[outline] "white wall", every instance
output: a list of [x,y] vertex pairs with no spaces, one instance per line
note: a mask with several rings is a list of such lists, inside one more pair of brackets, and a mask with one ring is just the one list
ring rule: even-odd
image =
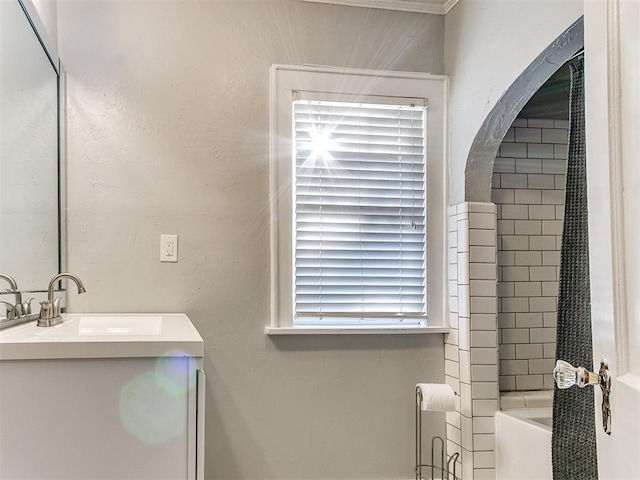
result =
[[[443,341],[441,336],[374,336],[271,338],[262,333],[269,320],[268,67],[273,63],[303,63],[443,73],[443,17],[288,1],[166,1],[58,1],[59,52],[68,72],[68,200],[69,270],[82,277],[89,293],[69,296],[72,312],[187,312],[204,338],[208,379],[206,477],[218,479],[404,479],[413,477],[413,385],[418,381],[444,381]],[[162,233],[179,234],[179,264],[159,263],[159,238]],[[444,433],[444,415],[428,414],[425,419],[425,438]]]
[[57,50],[57,0],[31,0],[42,23],[45,28],[46,32],[40,32],[41,35],[47,35],[47,42],[51,42],[51,47]]
[[515,80],[537,56],[574,22],[582,15],[582,0],[521,0],[515,1],[493,0],[462,0],[445,16],[445,74],[450,75],[450,203],[455,204],[465,199],[465,168],[471,145],[480,127],[488,114]]

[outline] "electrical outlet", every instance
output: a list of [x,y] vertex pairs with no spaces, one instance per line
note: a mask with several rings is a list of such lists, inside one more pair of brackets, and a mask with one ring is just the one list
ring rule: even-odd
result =
[[166,235],[161,235],[160,250],[160,262],[178,262],[178,235]]

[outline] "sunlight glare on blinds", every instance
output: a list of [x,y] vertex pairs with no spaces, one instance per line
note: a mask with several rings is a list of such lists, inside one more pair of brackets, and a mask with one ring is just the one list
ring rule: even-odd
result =
[[424,325],[426,320],[425,135],[426,107],[410,105],[388,105],[298,100],[293,102],[295,180],[294,283],[295,325]]

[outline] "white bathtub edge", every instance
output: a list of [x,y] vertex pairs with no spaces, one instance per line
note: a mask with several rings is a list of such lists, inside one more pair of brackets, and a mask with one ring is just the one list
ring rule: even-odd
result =
[[496,459],[496,478],[506,480],[544,480],[552,480],[551,451],[551,427],[543,424],[535,419],[551,418],[552,408],[543,408],[539,409],[525,409],[495,412]]
[[542,390],[540,391],[525,391],[501,392],[500,399],[500,410],[506,410],[533,408],[551,408],[553,400],[553,390]]

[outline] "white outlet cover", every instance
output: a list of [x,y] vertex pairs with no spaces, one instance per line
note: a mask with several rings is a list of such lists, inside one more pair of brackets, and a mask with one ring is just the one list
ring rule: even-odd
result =
[[160,244],[160,261],[163,262],[175,263],[178,262],[178,235],[162,234]]

